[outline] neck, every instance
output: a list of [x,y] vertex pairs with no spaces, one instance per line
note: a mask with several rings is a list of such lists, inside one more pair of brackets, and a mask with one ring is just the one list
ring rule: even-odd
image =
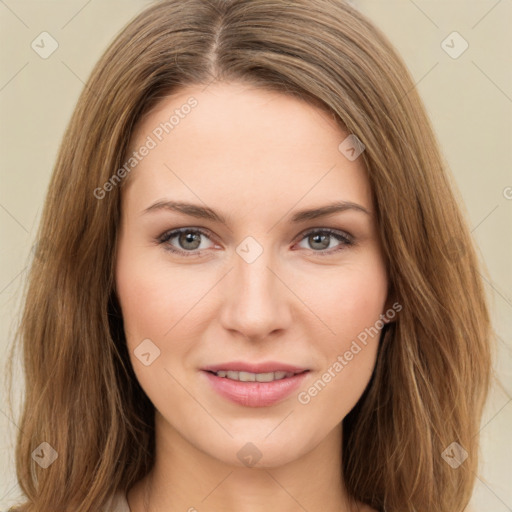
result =
[[321,512],[352,512],[350,501],[343,483],[341,468],[341,426],[336,427],[312,450],[280,465],[264,456],[265,450],[260,461],[252,467],[220,461],[192,445],[157,414],[156,419],[156,438],[157,454],[154,466],[150,473],[129,491],[128,498],[131,512],[158,512],[178,510],[209,512],[213,510],[255,512],[265,512],[270,509],[278,509],[282,512]]

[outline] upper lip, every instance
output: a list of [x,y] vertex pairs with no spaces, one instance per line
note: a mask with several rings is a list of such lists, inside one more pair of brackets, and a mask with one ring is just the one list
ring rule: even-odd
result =
[[240,361],[232,361],[203,367],[202,370],[216,372],[224,370],[227,371],[243,371],[251,373],[267,373],[281,371],[289,373],[300,373],[309,369],[284,363],[271,361],[259,363],[258,364]]

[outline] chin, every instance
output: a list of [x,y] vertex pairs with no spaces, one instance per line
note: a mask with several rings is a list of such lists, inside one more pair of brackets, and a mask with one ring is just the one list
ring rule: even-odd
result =
[[[297,433],[290,435],[289,430],[278,433],[267,428],[263,433],[260,428],[249,431],[244,434],[236,435],[213,447],[210,440],[208,446],[203,446],[203,451],[212,457],[228,465],[243,468],[256,469],[273,468],[283,466],[296,460],[314,448],[319,441],[306,436],[302,437]],[[273,430],[277,426],[274,422]]]

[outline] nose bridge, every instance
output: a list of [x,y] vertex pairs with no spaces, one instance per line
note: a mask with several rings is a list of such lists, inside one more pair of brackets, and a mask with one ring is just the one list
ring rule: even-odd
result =
[[245,336],[252,338],[263,338],[274,331],[285,327],[290,317],[288,303],[289,297],[286,292],[286,288],[274,274],[275,261],[270,250],[266,250],[254,240],[246,240],[237,247],[237,252],[234,256],[234,269],[229,275],[222,316],[224,327],[230,330],[237,330]]

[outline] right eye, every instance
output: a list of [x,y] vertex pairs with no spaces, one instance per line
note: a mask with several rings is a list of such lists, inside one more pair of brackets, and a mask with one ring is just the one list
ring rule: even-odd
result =
[[[202,229],[196,228],[181,228],[165,232],[156,239],[159,243],[164,245],[165,250],[185,256],[201,256],[204,249],[205,250],[209,247],[204,247],[200,249],[202,236],[208,238],[208,233]],[[176,247],[172,242],[175,238],[177,244],[182,247]]]

